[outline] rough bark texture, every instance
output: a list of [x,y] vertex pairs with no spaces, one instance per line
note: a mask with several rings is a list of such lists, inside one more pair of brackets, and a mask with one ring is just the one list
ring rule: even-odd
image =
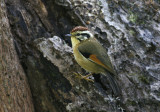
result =
[[10,27],[6,11],[6,5],[4,1],[2,0],[0,2],[0,45],[0,112],[34,112],[34,110],[31,93],[30,94],[30,89],[27,81],[26,76],[22,67],[19,61],[14,45],[13,38],[12,34],[10,30]]
[[[140,0],[69,0],[5,0],[5,4],[2,0],[0,1],[1,7],[1,27],[0,31],[5,32],[1,34],[0,55],[2,63],[0,66],[0,72],[1,72],[9,68],[11,72],[1,75],[0,80],[1,86],[13,89],[7,92],[15,91],[10,93],[5,92],[6,96],[0,98],[9,103],[12,101],[16,104],[22,105],[30,106],[28,112],[33,111],[33,108],[28,86],[24,87],[24,85],[27,85],[23,70],[25,71],[31,89],[34,106],[36,112],[64,112],[68,111],[77,112],[92,112],[96,111],[105,112],[118,112],[122,111],[143,112],[159,112],[160,108],[160,32],[160,4],[158,0],[150,0],[146,1]],[[122,90],[122,95],[120,99],[113,96],[105,76],[95,74],[92,78],[96,81],[93,83],[78,79],[72,72],[79,72],[82,74],[87,74],[75,61],[72,54],[70,39],[64,36],[65,34],[69,33],[72,28],[79,25],[87,26],[94,33],[96,38],[101,42],[106,49],[118,75],[117,78],[119,84]],[[5,107],[2,103],[3,109],[15,109],[12,104],[9,104],[13,107]],[[21,99],[16,102],[14,99],[18,99],[24,94],[26,100]],[[20,60],[18,61],[13,47],[15,47]],[[9,24],[5,23],[8,21],[7,16],[9,20]],[[19,65],[19,61],[24,69]],[[21,108],[16,109],[24,109],[25,106]],[[4,87],[4,91],[8,91]],[[2,8],[6,5],[7,8]],[[7,83],[12,81],[12,84]],[[10,101],[10,96],[14,96],[12,97]],[[3,28],[2,26],[8,26]],[[8,46],[9,43],[12,46]]]

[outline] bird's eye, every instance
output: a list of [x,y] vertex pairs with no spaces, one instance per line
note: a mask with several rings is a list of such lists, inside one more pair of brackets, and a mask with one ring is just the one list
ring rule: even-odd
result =
[[80,36],[80,33],[77,33],[76,36]]

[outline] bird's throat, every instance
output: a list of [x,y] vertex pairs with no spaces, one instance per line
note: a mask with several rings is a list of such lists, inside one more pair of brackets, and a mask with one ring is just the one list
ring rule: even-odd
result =
[[74,37],[71,37],[72,44],[72,48],[74,48],[78,43],[79,45],[80,41]]

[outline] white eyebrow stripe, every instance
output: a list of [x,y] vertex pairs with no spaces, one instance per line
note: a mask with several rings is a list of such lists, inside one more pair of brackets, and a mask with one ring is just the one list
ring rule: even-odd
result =
[[90,35],[90,37],[93,37],[93,34],[89,31],[84,31],[81,33],[86,33]]

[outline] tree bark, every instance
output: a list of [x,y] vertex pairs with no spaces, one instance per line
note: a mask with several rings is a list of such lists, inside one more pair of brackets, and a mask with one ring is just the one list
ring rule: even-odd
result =
[[13,36],[10,30],[10,25],[8,20],[7,13],[6,5],[4,1],[5,0],[0,0],[0,6],[1,4],[0,11],[0,112],[34,112],[34,108],[31,94],[27,79],[23,69],[20,63],[15,49],[13,40]]

